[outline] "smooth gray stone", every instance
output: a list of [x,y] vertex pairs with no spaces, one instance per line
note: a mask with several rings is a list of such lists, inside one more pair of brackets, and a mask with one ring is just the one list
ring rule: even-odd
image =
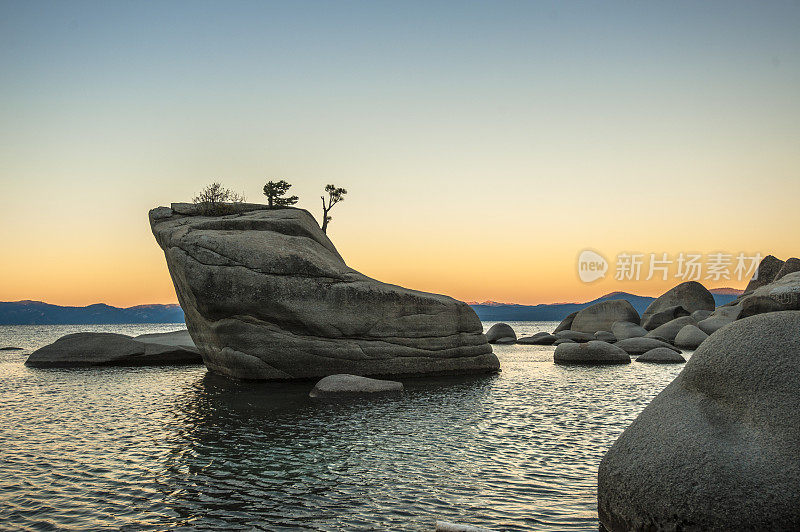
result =
[[644,337],[638,337],[619,341],[614,345],[622,349],[630,355],[640,355],[652,349],[663,347],[677,352],[681,351],[670,344],[654,338]]
[[617,337],[611,332],[607,331],[597,331],[594,335],[595,339],[609,343],[613,343],[617,341]]
[[691,317],[698,322],[708,318],[713,314],[713,311],[705,310],[698,310],[691,313]]
[[680,329],[680,330],[676,336],[674,343],[676,347],[687,349],[697,349],[704,340],[709,337],[709,335],[694,325],[689,324]]
[[800,366],[800,311],[783,311],[758,315],[734,322],[710,337],[698,348],[680,373],[641,413],[612,446],[600,463],[598,474],[598,509],[600,522],[608,531],[647,530],[800,530]]
[[664,339],[670,343],[674,343],[676,335],[686,325],[697,325],[697,322],[690,316],[682,316],[684,317],[677,318],[648,332],[646,336],[650,338],[657,337]]
[[747,295],[760,287],[771,283],[784,265],[784,261],[778,259],[772,255],[768,255],[762,259],[756,271],[743,292],[743,295]]
[[557,364],[579,364],[584,365],[589,364],[593,365],[616,364],[621,364],[630,363],[630,356],[623,350],[611,344],[597,340],[593,340],[585,343],[565,343],[557,346],[554,353],[554,362]]
[[642,337],[646,335],[648,331],[637,324],[623,321],[613,323],[611,331],[617,340],[624,340],[629,338]]
[[645,352],[635,359],[638,362],[642,362],[662,364],[682,363],[686,362],[685,358],[679,353],[669,348],[663,347],[658,347]]
[[316,383],[316,384],[308,395],[313,398],[341,398],[353,396],[393,393],[398,393],[403,391],[403,384],[399,382],[387,380],[382,380],[347,374],[337,374],[325,377]]
[[192,348],[196,347],[188,331],[189,330],[180,330],[166,333],[155,333],[143,334],[132,338],[140,342],[158,344],[172,346],[184,346]]
[[35,351],[26,360],[25,365],[33,367],[72,367],[95,366],[131,366],[201,364],[203,360],[197,350],[190,346],[172,345],[138,341],[126,335],[111,333],[101,333],[85,332],[63,336],[54,342]]
[[574,340],[567,338],[561,338],[556,340],[556,341],[552,344],[557,346],[562,344],[569,343],[579,343]]
[[[642,327],[648,331],[652,330],[677,318],[690,315],[689,312],[680,305],[675,305],[656,312],[642,319]],[[711,313],[711,310],[697,310],[691,314],[700,313]]]
[[715,308],[715,301],[713,296],[701,283],[694,281],[688,281],[680,284],[667,291],[650,304],[642,316],[642,323],[646,323],[650,316],[674,306],[681,306],[689,313],[699,310],[708,310],[713,311]]
[[709,317],[697,323],[697,326],[705,333],[710,335],[726,325],[731,323],[738,319],[742,306],[740,302],[739,304],[718,307]]
[[569,330],[565,330],[554,334],[555,337],[559,339],[568,339],[572,340],[576,342],[587,342],[595,339],[594,334],[587,333],[576,331]]
[[577,315],[578,311],[575,311],[564,318],[559,324],[553,332],[554,333],[560,332],[564,330],[569,330],[573,322],[576,315]]
[[516,334],[512,327],[505,323],[496,323],[490,327],[486,334],[487,341],[490,343],[513,343],[517,340]]
[[626,321],[638,323],[640,318],[637,312],[628,301],[620,299],[602,301],[594,304],[579,311],[576,315],[571,325],[571,330],[593,334],[600,330],[610,331],[614,322],[621,321]]
[[519,338],[517,341],[518,344],[529,345],[551,345],[558,339],[553,335],[546,332],[540,332],[528,337]]
[[173,217],[150,219],[151,229],[164,254],[190,332],[209,370],[236,378],[270,380],[307,379],[342,373],[361,375],[422,375],[495,373],[500,366],[483,332],[483,326],[474,311],[466,304],[446,296],[416,291],[376,281],[348,267],[333,244],[307,210],[241,204],[239,214],[219,216],[199,215],[189,207],[172,205]]

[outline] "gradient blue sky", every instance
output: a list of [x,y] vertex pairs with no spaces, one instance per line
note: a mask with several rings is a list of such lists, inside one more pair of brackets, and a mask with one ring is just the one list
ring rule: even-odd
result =
[[792,2],[22,2],[1,1],[0,6],[0,181],[0,224],[6,259],[0,265],[0,300],[37,299],[72,305],[100,301],[122,304],[175,301],[162,256],[147,228],[146,211],[153,206],[187,199],[215,178],[258,202],[267,177],[291,180],[303,206],[318,215],[320,190],[329,181],[352,191],[335,212],[330,234],[349,264],[378,279],[468,299],[490,299],[528,303],[588,299],[617,288],[656,294],[671,283],[626,285],[609,280],[586,286],[576,279],[575,255],[588,246],[613,257],[617,252],[741,251],[796,255],[800,177],[800,3]]

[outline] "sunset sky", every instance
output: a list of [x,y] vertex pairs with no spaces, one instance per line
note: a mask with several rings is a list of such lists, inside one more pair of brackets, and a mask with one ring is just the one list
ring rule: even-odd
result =
[[[329,234],[350,266],[380,280],[464,299],[528,303],[589,300],[616,289],[655,296],[680,280],[615,281],[612,261],[620,253],[771,253],[783,259],[800,253],[800,2],[715,2],[38,2],[4,1],[0,5],[0,221],[3,250],[0,265],[0,302],[27,299],[75,305],[103,302],[120,306],[177,301],[163,257],[148,228],[147,210],[189,198],[214,179],[261,203],[266,179],[287,179],[305,207],[320,219],[320,195],[326,182],[346,187],[350,193],[334,210]],[[612,269],[605,279],[586,285],[577,277],[577,255],[588,247],[609,258]],[[705,285],[743,287],[746,281],[722,280]]]

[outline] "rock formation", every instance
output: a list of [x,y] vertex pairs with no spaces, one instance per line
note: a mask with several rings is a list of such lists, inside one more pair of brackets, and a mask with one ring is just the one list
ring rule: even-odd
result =
[[150,213],[151,230],[162,249],[191,335],[210,370],[238,378],[275,380],[323,377],[331,374],[386,375],[459,374],[497,372],[500,365],[484,335],[480,321],[470,306],[446,296],[415,291],[377,281],[349,268],[309,212],[294,208],[238,207],[235,214],[207,216],[186,205],[154,208]]
[[637,362],[642,362],[660,364],[684,363],[685,359],[681,354],[671,349],[664,347],[658,347],[645,352],[636,359]]
[[640,318],[637,312],[627,300],[618,299],[598,302],[577,312],[571,324],[570,329],[575,331],[593,334],[601,330],[610,331],[614,322],[621,321],[626,321],[639,324]]
[[671,307],[679,306],[689,313],[699,310],[708,310],[713,311],[715,308],[715,301],[713,296],[701,283],[694,281],[687,281],[676,286],[663,294],[650,304],[643,314],[642,319],[643,324],[647,322],[651,315],[668,309]]
[[554,353],[554,362],[557,364],[569,364],[592,365],[623,364],[630,363],[630,357],[626,352],[612,344],[596,340],[594,340],[584,343],[564,343],[557,346]]
[[511,344],[515,343],[517,339],[516,334],[512,327],[505,323],[496,323],[490,327],[486,334],[487,341],[491,344]]

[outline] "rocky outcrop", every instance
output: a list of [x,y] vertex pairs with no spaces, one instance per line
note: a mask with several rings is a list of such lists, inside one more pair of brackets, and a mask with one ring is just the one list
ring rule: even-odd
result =
[[665,364],[684,363],[685,359],[682,355],[674,350],[664,347],[658,347],[645,352],[636,359],[637,362],[642,362],[660,364]]
[[646,335],[648,331],[637,324],[629,322],[622,321],[613,323],[611,331],[617,340],[624,340],[629,338],[642,337]]
[[511,344],[515,343],[517,339],[516,334],[512,327],[505,323],[496,323],[490,327],[486,334],[487,341],[491,344],[497,343],[498,344]]
[[695,352],[682,371],[642,412],[612,446],[600,464],[598,478],[598,510],[601,524],[610,531],[647,530],[800,530],[800,405],[800,311],[783,311],[758,315],[737,321],[709,337]]
[[339,373],[362,375],[406,375],[483,373],[499,371],[499,363],[484,335],[480,320],[469,306],[450,297],[416,291],[376,281],[348,267],[332,243],[307,210],[267,207],[240,208],[235,215],[207,216],[189,210],[162,207],[151,211],[150,222],[154,236],[163,251],[190,332],[209,370],[238,378],[274,380],[316,378]]
[[63,336],[54,342],[35,351],[26,360],[25,365],[33,367],[74,367],[97,366],[138,366],[163,365],[202,364],[202,359],[191,341],[180,343],[175,338],[186,337],[184,330],[174,333],[146,335],[148,339],[142,340],[121,334],[84,332]]
[[329,399],[346,398],[357,396],[371,395],[393,393],[399,393],[403,391],[403,384],[395,381],[373,379],[361,376],[345,374],[337,374],[325,377],[316,383],[309,395],[311,398],[322,399]]
[[618,321],[626,321],[634,323],[639,323],[640,318],[637,312],[628,301],[620,299],[602,301],[594,304],[579,311],[575,316],[570,328],[575,331],[593,334],[598,331],[603,330],[610,331],[614,323]]
[[800,259],[793,257],[786,260],[771,282],[773,283],[781,279],[790,273],[794,273],[800,271]]
[[590,365],[623,364],[630,363],[631,359],[627,353],[614,345],[604,342],[595,340],[584,343],[564,343],[557,346],[554,353],[554,362],[557,364],[571,364]]
[[688,324],[681,328],[676,336],[674,343],[676,347],[687,349],[697,349],[703,341],[709,336],[696,326],[691,324]]
[[750,280],[743,293],[745,296],[758,288],[772,282],[777,274],[784,265],[785,262],[771,255],[768,255],[762,259],[752,279]]
[[[690,315],[690,313],[680,305],[670,306],[642,318],[642,327],[648,331],[652,330],[677,318]],[[691,313],[692,317],[697,313],[711,313],[713,310],[698,310]]]
[[676,286],[663,294],[650,304],[642,316],[642,323],[648,322],[649,317],[657,313],[676,306],[680,306],[689,313],[699,310],[708,310],[713,311],[715,308],[715,301],[713,296],[701,283],[694,281],[687,281]]
[[751,295],[743,297],[740,304],[744,305],[749,299],[757,297],[767,297],[771,298],[780,304],[783,310],[800,310],[800,272],[793,272],[787,274],[779,279],[754,290]]
[[546,332],[540,332],[528,337],[519,338],[517,341],[518,344],[529,345],[551,345],[558,339],[553,335]]

